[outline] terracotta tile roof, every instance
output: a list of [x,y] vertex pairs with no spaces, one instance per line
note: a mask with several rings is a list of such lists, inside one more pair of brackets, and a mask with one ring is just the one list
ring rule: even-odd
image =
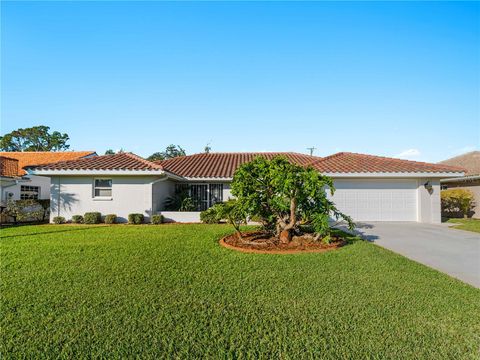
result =
[[19,162],[17,159],[9,158],[4,156],[0,156],[0,176],[7,177],[17,177],[19,172],[18,170],[19,168]]
[[142,158],[141,157],[131,153],[117,153],[117,154],[98,156],[54,163],[41,166],[36,166],[35,169],[50,170],[140,170],[144,171],[153,170],[162,170],[161,166],[153,163]]
[[18,174],[16,175],[22,176],[27,173],[22,168],[29,166],[40,165],[82,158],[87,156],[96,155],[95,151],[68,151],[64,152],[0,152],[0,156],[4,156],[18,160]]
[[480,151],[471,151],[473,152],[466,153],[440,162],[439,164],[449,165],[454,166],[458,166],[464,168],[466,172],[465,176],[480,175]]
[[465,171],[461,168],[443,165],[384,157],[346,152],[341,152],[323,158],[309,164],[316,169],[323,173],[416,173],[421,172],[425,173],[452,172],[461,172]]
[[292,162],[301,165],[305,165],[321,158],[318,157],[290,152],[257,152],[253,153],[203,153],[179,157],[155,162],[163,167],[167,171],[183,177],[202,178],[232,178],[235,171],[241,164],[251,161],[257,156],[261,156],[270,159],[276,156],[280,155],[284,156]]

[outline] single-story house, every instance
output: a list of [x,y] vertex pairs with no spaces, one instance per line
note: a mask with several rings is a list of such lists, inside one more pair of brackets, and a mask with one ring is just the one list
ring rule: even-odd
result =
[[66,151],[64,152],[0,152],[0,168],[4,171],[8,171],[8,176],[2,175],[0,194],[0,200],[2,204],[11,200],[40,199],[50,199],[50,178],[46,177],[29,174],[24,170],[25,167],[30,166],[54,163],[54,162],[79,159],[98,155],[93,151]]
[[441,179],[441,185],[442,189],[448,189],[455,188],[468,190],[472,192],[474,196],[476,205],[473,211],[472,218],[480,218],[480,151],[474,151],[439,162],[441,164],[460,167],[465,169],[465,177],[450,177]]
[[[199,212],[220,201],[224,201],[231,197],[230,186],[235,170],[242,164],[260,156],[271,158],[278,155],[284,156],[292,162],[305,166],[310,166],[333,178],[336,190],[333,200],[341,211],[353,217],[354,221],[410,221],[436,223],[441,222],[440,205],[440,178],[463,176],[463,171],[456,167],[344,152],[321,158],[302,154],[288,153],[205,153],[179,157],[159,162],[151,162],[131,153],[120,153],[113,155],[97,156],[26,168],[30,175],[50,177],[51,181],[51,217],[62,216],[69,220],[74,215],[97,210],[103,214],[116,214],[121,222],[126,220],[129,213],[143,213],[147,218],[154,214],[162,214],[171,221],[188,222],[199,221]],[[192,202],[190,211],[167,211],[167,202],[182,192],[187,192]]]

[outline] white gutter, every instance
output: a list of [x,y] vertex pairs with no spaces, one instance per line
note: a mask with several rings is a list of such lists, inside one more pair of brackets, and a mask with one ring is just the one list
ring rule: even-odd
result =
[[74,170],[59,170],[37,169],[39,170],[31,169],[27,169],[28,174],[32,175],[49,176],[58,176],[81,175],[100,175],[104,176],[127,175],[166,175],[166,171],[160,170],[90,170],[86,169]]
[[[454,173],[450,172],[446,173],[444,172],[440,173],[428,172],[379,172],[375,173],[367,172],[361,173],[321,173],[324,175],[334,178],[442,178],[456,176],[462,177],[465,174],[462,172]],[[234,179],[230,177],[185,177],[184,180],[193,181],[231,181]]]
[[453,178],[441,179],[440,181],[441,183],[456,182],[465,182],[469,181],[480,180],[480,175],[471,175],[469,176],[459,177]]

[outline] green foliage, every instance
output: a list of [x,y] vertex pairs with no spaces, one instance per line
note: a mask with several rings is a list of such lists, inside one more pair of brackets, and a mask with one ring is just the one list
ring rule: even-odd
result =
[[187,184],[180,184],[175,187],[175,192],[173,196],[167,197],[164,203],[165,209],[169,211],[195,211],[196,208],[192,198],[189,195],[189,189]]
[[105,151],[105,155],[114,155],[115,153],[115,151],[111,149],[109,149]]
[[81,215],[73,215],[71,221],[76,224],[80,224],[84,223],[84,217]]
[[132,213],[128,215],[128,223],[131,224],[143,224],[144,222],[144,215],[139,213]]
[[0,231],[0,265],[1,283],[0,352],[3,358],[70,358],[271,359],[478,359],[479,311],[478,302],[480,291],[444,274],[365,241],[360,241],[336,251],[316,254],[264,255],[245,254],[219,247],[217,240],[230,232],[229,225],[173,224],[159,229],[154,226],[81,227],[69,225],[27,226],[7,228]]
[[43,207],[47,202],[39,202],[39,200],[33,199],[29,199],[27,200],[10,200],[7,202],[7,206],[5,210],[5,213],[13,218],[15,223],[17,222],[32,221],[39,221],[44,220],[47,211]]
[[222,203],[218,203],[200,213],[200,219],[203,223],[210,224],[215,224],[219,223],[223,220],[225,219],[224,208],[224,204]]
[[101,223],[102,220],[100,212],[88,212],[84,214],[84,223],[87,224],[97,224]]
[[62,216],[55,216],[53,219],[53,223],[56,224],[64,224],[66,221],[64,217]]
[[162,224],[164,221],[164,216],[160,214],[155,214],[157,215],[152,215],[151,219],[151,223],[155,225]]
[[442,215],[446,217],[467,217],[472,215],[473,210],[475,206],[475,202],[474,195],[470,190],[462,189],[449,189],[441,191],[441,199]]
[[61,151],[66,150],[70,147],[67,144],[69,137],[66,133],[62,134],[56,130],[52,133],[49,132],[50,128],[47,126],[34,126],[34,127],[22,129],[22,128],[13,131],[0,137],[0,150],[5,151]]
[[117,221],[117,215],[115,214],[107,214],[104,219],[105,224],[115,224]]
[[283,157],[276,157],[270,160],[258,156],[251,162],[241,165],[235,173],[231,188],[233,194],[237,199],[236,206],[249,217],[259,217],[265,228],[274,231],[277,235],[282,231],[300,231],[300,224],[311,224],[316,232],[322,236],[328,235],[330,229],[329,220],[332,217],[338,220],[346,221],[349,227],[353,228],[354,224],[350,217],[342,213],[335,207],[334,203],[327,198],[326,189],[333,195],[334,191],[333,180],[312,168],[306,168],[291,163]]
[[151,155],[146,160],[153,161],[165,160],[180,156],[185,156],[186,154],[185,150],[180,146],[171,144],[162,152],[156,152]]

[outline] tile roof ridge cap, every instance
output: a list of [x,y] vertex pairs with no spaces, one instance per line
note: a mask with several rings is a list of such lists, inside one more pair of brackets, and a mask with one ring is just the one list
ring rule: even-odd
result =
[[21,154],[54,154],[73,153],[85,153],[92,154],[96,153],[96,151],[84,150],[69,150],[65,151],[0,151],[0,153],[4,153]]
[[147,165],[157,169],[163,170],[163,168],[161,165],[157,164],[145,159],[138,155],[131,152],[122,152],[124,153],[115,154],[113,155],[117,155],[124,154],[131,158],[141,162]]

